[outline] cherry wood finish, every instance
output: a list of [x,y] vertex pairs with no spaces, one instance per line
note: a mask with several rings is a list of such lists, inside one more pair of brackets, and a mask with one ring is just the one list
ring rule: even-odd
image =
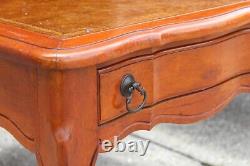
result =
[[[148,130],[159,123],[190,123],[210,117],[223,108],[237,93],[250,91],[250,1],[224,1],[217,3],[210,1],[191,1],[200,4],[195,8],[189,9],[188,4],[168,17],[161,9],[155,16],[142,14],[144,19],[132,17],[120,24],[112,24],[106,31],[102,31],[106,22],[99,25],[95,32],[78,35],[78,28],[83,28],[78,24],[59,31],[65,22],[61,20],[63,24],[45,26],[54,32],[44,33],[43,29],[45,25],[38,26],[35,19],[42,20],[42,15],[31,17],[31,24],[28,16],[19,17],[17,13],[8,13],[6,8],[0,8],[1,18],[0,29],[0,125],[13,134],[23,145],[36,154],[39,166],[87,166],[94,165],[98,152],[102,152],[99,145],[102,140],[110,139],[114,136],[124,137],[134,130]],[[145,107],[138,113],[129,113],[125,108],[125,100],[122,96],[119,88],[122,76],[129,73],[133,74],[135,78],[146,89],[148,96]],[[141,95],[134,94],[132,106],[136,106],[141,100]],[[62,34],[73,33],[74,37],[57,35],[54,31],[58,31]],[[21,4],[13,0],[17,5],[11,7],[19,9]],[[109,5],[119,5],[119,2],[113,2]],[[19,25],[21,20],[28,26]],[[131,1],[125,1],[120,4],[122,6]],[[162,0],[154,3],[159,4],[166,2]],[[50,5],[50,3],[44,1],[43,5]],[[149,1],[147,5],[151,6],[153,2]],[[209,9],[204,11],[196,11],[201,9]],[[154,20],[160,16],[161,20]],[[28,4],[27,7],[37,4]],[[142,7],[148,7],[145,3]],[[7,7],[9,2],[5,1]],[[105,1],[106,5],[110,1]]]
[[[197,44],[191,46],[187,46],[176,49],[164,51],[154,54],[131,59],[104,69],[99,70],[100,76],[100,90],[100,120],[103,122],[110,120],[127,113],[124,103],[124,98],[119,92],[121,80],[122,76],[129,73],[133,74],[137,81],[141,83],[146,91],[148,92],[147,107],[151,106],[173,97],[187,94],[214,86],[228,79],[243,73],[246,73],[250,71],[249,63],[250,59],[249,55],[250,51],[249,43],[250,37],[250,30],[245,30],[214,40]],[[140,97],[134,97],[134,100],[137,100],[134,107],[139,104],[141,100]]]

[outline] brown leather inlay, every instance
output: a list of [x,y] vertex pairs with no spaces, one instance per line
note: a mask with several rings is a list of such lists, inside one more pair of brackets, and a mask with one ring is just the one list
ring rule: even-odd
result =
[[175,0],[122,0],[118,1],[110,0],[80,0],[76,1],[70,0],[24,0],[1,0],[0,15],[0,22],[8,23],[17,25],[19,27],[33,31],[59,37],[72,37],[86,34],[93,33],[128,25],[141,23],[173,16],[192,12],[220,6],[243,1],[244,0],[191,0],[187,1]]

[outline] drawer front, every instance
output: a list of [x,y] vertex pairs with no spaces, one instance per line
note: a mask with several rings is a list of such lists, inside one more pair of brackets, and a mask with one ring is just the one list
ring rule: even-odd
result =
[[[99,102],[100,124],[107,122],[128,113],[125,99],[120,92],[120,86],[122,78],[125,74],[132,74],[139,83],[143,86],[147,93],[146,105],[148,108],[172,98],[178,97],[192,93],[199,92],[220,84],[229,79],[238,76],[238,75],[250,72],[250,48],[248,44],[250,40],[250,34],[243,34],[233,37],[220,39],[204,43],[158,53],[153,55],[136,58],[99,70]],[[142,98],[139,94],[136,93],[133,95],[131,107],[136,107],[141,102]]]

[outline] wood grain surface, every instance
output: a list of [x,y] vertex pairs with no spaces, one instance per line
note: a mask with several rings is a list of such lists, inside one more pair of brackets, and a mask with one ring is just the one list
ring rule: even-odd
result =
[[0,62],[0,125],[4,127],[10,131],[22,144],[34,152],[34,141],[35,135],[34,120],[36,120],[36,112],[35,114],[37,96],[35,95],[37,78],[36,77],[36,73],[34,68],[30,66],[26,66],[11,62],[1,59]]
[[[250,39],[250,30],[247,29],[212,41],[197,44],[154,54],[129,60],[99,71],[100,75],[100,122],[102,123],[114,119],[127,113],[124,98],[120,93],[121,78],[127,74],[133,74],[137,81],[140,82],[148,94],[147,106],[155,105],[167,99],[205,89],[216,85],[228,79],[243,73],[246,73],[250,72],[249,61],[250,63],[250,49],[249,45]],[[142,100],[140,96],[133,96],[137,106]]]
[[65,71],[58,71],[38,70],[38,107],[39,125],[35,128],[38,130],[36,140],[36,154],[40,166],[88,166],[94,163],[98,145],[97,128],[96,89],[96,71],[95,66],[91,68],[87,68]]
[[[136,22],[132,25],[101,31],[102,23],[96,32],[65,39],[35,30],[25,29],[14,23],[0,23],[0,124],[13,134],[19,141],[36,154],[40,166],[87,166],[94,165],[96,156],[100,149],[100,142],[105,139],[110,139],[114,136],[123,137],[135,130],[148,129],[159,123],[189,123],[208,118],[220,110],[236,95],[241,92],[248,92],[250,84],[250,33],[250,1],[246,1],[224,6],[224,4],[235,2],[230,0],[209,1],[193,1],[193,5],[197,3],[200,5],[190,9],[188,5],[172,14],[185,14],[174,17],[141,23],[128,15],[128,19],[118,24],[112,23],[106,26],[120,26],[127,21]],[[124,98],[120,95],[119,87],[122,76],[128,73],[133,74],[137,81],[141,83],[148,93],[146,105],[142,111],[137,113],[126,113]],[[50,19],[50,12],[42,14],[20,17],[15,17],[15,12],[25,13],[25,8],[21,11],[3,12],[10,2],[17,2],[11,9],[22,7],[33,7],[31,1],[13,1],[3,1],[4,9],[1,5],[0,12],[7,14],[2,16],[11,20],[20,19],[25,23],[33,22],[35,27],[42,20]],[[155,15],[141,13],[144,18],[151,20],[151,16],[156,17],[168,11],[158,9]],[[65,17],[60,20],[51,21],[52,31],[58,31],[57,21],[64,21]],[[71,25],[59,33],[69,33],[79,25]],[[135,107],[140,100],[139,96],[134,96],[133,103]],[[162,9],[161,3],[170,1],[159,0],[154,2]],[[201,9],[208,8],[208,10],[191,13],[185,13]],[[141,5],[151,11],[155,6]],[[126,6],[130,1],[121,1],[120,3]],[[46,7],[45,1],[41,1],[41,8]],[[50,27],[44,23],[39,28]],[[128,8],[136,13],[139,9]],[[64,10],[63,1],[60,10]],[[101,10],[107,12],[105,6]],[[60,1],[47,2],[52,4]],[[154,1],[147,1],[150,5]],[[72,7],[77,2],[72,2]],[[33,18],[38,18],[37,23]],[[218,5],[218,8],[210,8]],[[116,3],[112,2],[110,7]],[[35,8],[29,10],[34,12]],[[142,19],[139,14],[138,19]]]
[[66,0],[62,1],[58,0],[51,1],[45,0],[34,1],[30,0],[1,0],[0,17],[0,22],[13,24],[19,27],[33,31],[63,38],[68,37],[73,37],[86,34],[99,32],[102,31],[145,22],[188,13],[221,6],[244,1],[242,0],[211,0],[213,1],[201,0],[182,1],[176,0],[139,0],[135,1],[129,0],[116,1],[108,0],[80,0],[76,1]]
[[[238,94],[244,92],[250,92],[250,74],[242,74],[216,86],[199,92],[181,96],[160,103],[151,107],[146,108],[144,111],[136,113],[132,115],[128,114],[120,118],[104,125],[100,126],[99,131],[99,137],[102,141],[108,139],[112,141],[114,135],[119,136],[120,139],[126,136],[130,133],[137,130],[149,130],[157,124],[162,123],[171,123],[184,124],[191,123],[206,119],[213,116],[219,111],[220,111]],[[99,149],[100,153],[103,150]]]
[[[57,48],[57,49],[77,47],[92,43],[103,41],[124,35],[129,33],[133,33],[137,31],[145,30],[149,30],[156,27],[169,25],[181,23],[186,22],[194,21],[198,19],[203,19],[207,18],[221,15],[235,11],[240,9],[249,7],[249,0],[242,1],[240,0],[236,0],[240,3],[232,3],[234,4],[224,6],[218,5],[218,8],[207,8],[207,10],[198,11],[190,13],[183,13],[183,15],[179,15],[151,21],[124,26],[122,26],[99,32],[86,34],[68,38],[64,39],[37,31],[19,27],[19,26],[14,24],[6,23],[6,21],[0,21],[0,35],[9,38],[28,43],[42,47],[51,48]],[[217,3],[218,1],[202,1],[204,6],[206,6],[206,3]],[[22,15],[22,11],[18,10],[9,10],[12,12],[19,12],[20,18]],[[39,14],[44,12],[36,12],[36,9],[35,13],[39,15]],[[1,10],[8,10],[10,9],[1,8]],[[33,16],[28,15],[27,18],[28,19]],[[7,4],[11,1],[5,1]],[[19,5],[23,3],[18,1]],[[153,13],[157,13],[156,9]],[[77,23],[79,22],[77,16]],[[197,3],[201,3],[198,0]],[[27,2],[26,5],[30,5]],[[244,14],[247,14],[245,10]],[[50,2],[52,3],[56,1]],[[40,7],[42,8],[42,4]],[[191,3],[188,4],[191,5]],[[185,6],[182,7],[185,8]]]
[[0,48],[3,55],[5,54],[9,55],[4,57],[12,60],[21,59],[21,62],[38,64],[46,68],[62,69],[79,68],[94,65],[103,66],[129,58],[146,54],[150,54],[162,50],[213,39],[241,29],[249,25],[250,9],[250,0],[233,5],[209,10],[182,16],[149,23],[150,24],[140,24],[140,26],[121,28],[112,30],[107,32],[92,34],[92,36],[82,36],[66,40],[62,40],[23,30],[16,27],[4,24],[0,24]]

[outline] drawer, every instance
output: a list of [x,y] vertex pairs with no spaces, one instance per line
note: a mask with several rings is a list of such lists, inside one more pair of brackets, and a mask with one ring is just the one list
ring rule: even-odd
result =
[[[129,113],[126,108],[125,99],[120,92],[120,86],[123,76],[127,74],[132,74],[137,82],[141,83],[147,93],[146,108],[152,107],[157,104],[184,95],[199,92],[220,84],[229,79],[235,77],[240,74],[245,73],[250,71],[250,66],[248,65],[250,61],[250,47],[246,44],[241,44],[249,42],[250,37],[249,33],[244,35],[240,35],[233,38],[213,41],[166,51],[147,56],[143,56],[125,61],[99,70],[99,110],[100,124],[107,122]],[[135,93],[132,99],[131,108],[135,108],[141,101],[142,97],[139,93]]]

